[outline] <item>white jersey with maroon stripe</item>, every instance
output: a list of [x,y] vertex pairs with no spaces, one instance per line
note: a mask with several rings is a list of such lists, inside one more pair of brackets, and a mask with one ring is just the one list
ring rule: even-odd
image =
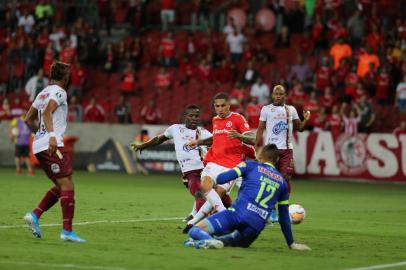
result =
[[359,116],[356,118],[348,118],[344,116],[343,119],[345,130],[345,134],[352,135],[356,135],[358,132],[358,123],[360,122],[360,118]]
[[55,101],[58,106],[52,114],[53,127],[56,137],[58,147],[64,147],[63,136],[67,126],[67,116],[68,112],[67,95],[65,90],[60,87],[56,85],[49,85],[41,91],[35,99],[32,105],[38,112],[38,116],[39,128],[35,136],[33,143],[33,153],[35,154],[47,150],[49,146],[49,137],[48,132],[44,123],[43,114],[48,104],[51,99]]
[[261,111],[260,117],[260,121],[266,122],[266,137],[265,144],[274,144],[280,149],[292,149],[293,147],[292,138],[293,140],[293,120],[299,119],[298,114],[295,107],[289,105],[277,106],[272,105],[274,104],[270,104],[263,107]]

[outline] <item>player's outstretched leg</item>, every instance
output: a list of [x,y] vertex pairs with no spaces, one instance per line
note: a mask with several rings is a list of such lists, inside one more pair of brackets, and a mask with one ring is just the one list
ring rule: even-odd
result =
[[[189,237],[190,235],[191,239],[195,240],[193,246],[200,249],[208,249],[210,248],[219,249],[224,247],[224,245],[221,241],[214,238],[207,232],[203,229],[197,226],[194,226],[189,232]],[[188,246],[185,241],[184,246]],[[188,243],[191,243],[190,239]],[[193,245],[188,245],[191,246]]]
[[208,176],[203,176],[201,185],[205,195],[207,202],[208,200],[215,210],[215,211],[220,212],[226,209],[223,204],[219,195],[213,188],[214,184],[214,180],[212,179]]
[[78,242],[85,242],[85,240],[76,235],[76,233],[72,231],[72,225],[73,221],[75,204],[74,195],[74,187],[71,176],[57,179],[57,181],[61,188],[61,192],[60,201],[62,210],[63,222],[63,228],[60,235],[61,240],[67,241]]
[[25,220],[30,230],[33,234],[35,237],[40,238],[42,236],[39,223],[39,220],[42,214],[51,208],[58,200],[60,196],[60,189],[56,186],[55,186],[50,189],[49,189],[35,209],[32,212],[28,213],[24,216],[24,220]]

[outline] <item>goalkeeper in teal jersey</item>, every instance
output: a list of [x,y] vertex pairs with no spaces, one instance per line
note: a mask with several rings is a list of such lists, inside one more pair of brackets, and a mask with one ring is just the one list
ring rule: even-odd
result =
[[241,163],[235,168],[218,175],[217,180],[217,184],[223,184],[242,176],[243,180],[237,199],[230,208],[207,218],[200,222],[189,231],[190,239],[184,242],[184,246],[193,246],[199,248],[221,248],[225,246],[248,247],[254,242],[265,227],[272,210],[278,203],[279,219],[282,232],[289,247],[296,250],[311,250],[307,245],[294,243],[289,215],[288,191],[287,184],[280,172],[276,170],[274,164],[276,164],[278,157],[278,150],[275,144],[269,144],[262,148],[258,156],[258,162],[254,161],[249,161]]

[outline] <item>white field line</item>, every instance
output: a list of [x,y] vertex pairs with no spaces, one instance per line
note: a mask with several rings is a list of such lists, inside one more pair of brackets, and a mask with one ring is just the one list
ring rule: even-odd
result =
[[356,268],[344,269],[347,270],[368,270],[381,269],[394,268],[402,266],[406,266],[406,261],[401,261],[403,262],[400,262],[389,264],[374,265],[365,267]]
[[[27,262],[7,261],[0,261],[0,265],[3,264],[3,265],[7,264],[16,266],[21,265],[19,266],[25,265],[29,268],[34,267],[32,266],[37,266],[42,268],[45,267],[53,269],[57,268],[74,269],[80,269],[101,270],[129,270],[131,269],[120,267],[100,266],[96,266],[72,264],[57,264],[47,263]],[[139,270],[141,269],[136,269]]]
[[[147,222],[166,221],[177,220],[181,220],[184,218],[180,217],[165,217],[161,218],[149,218],[141,219],[119,220],[106,220],[90,221],[73,223],[73,225],[77,226],[81,226],[97,224],[106,224],[127,223],[132,223]],[[0,229],[24,228],[28,226],[26,225],[20,224],[18,225],[0,225]],[[53,224],[41,224],[41,227],[50,227],[61,226],[61,224],[55,224],[57,223]]]

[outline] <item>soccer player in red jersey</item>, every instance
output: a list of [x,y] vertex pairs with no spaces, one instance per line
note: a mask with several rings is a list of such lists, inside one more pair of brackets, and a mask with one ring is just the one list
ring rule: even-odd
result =
[[[85,242],[85,240],[80,238],[72,230],[72,224],[74,213],[75,204],[74,195],[74,185],[72,179],[72,160],[64,147],[63,136],[66,129],[68,109],[66,88],[69,80],[70,70],[70,65],[60,62],[55,62],[51,67],[50,76],[51,80],[50,85],[45,88],[38,94],[33,103],[26,116],[25,121],[32,130],[36,130],[35,137],[33,143],[33,151],[41,166],[47,175],[53,182],[55,186],[48,190],[44,197],[33,211],[25,215],[24,218],[33,234],[38,238],[42,237],[39,222],[40,216],[54,205],[60,200],[62,210],[63,222],[63,227],[60,237],[62,241]],[[38,118],[39,126],[33,128],[32,122]]]
[[[189,147],[196,147],[200,145],[212,145],[205,158],[206,167],[203,170],[201,177],[201,186],[206,198],[206,203],[202,207],[194,219],[189,222],[188,225],[194,224],[202,213],[208,213],[213,208],[218,212],[225,210],[225,208],[220,197],[230,191],[235,184],[239,185],[238,181],[222,185],[218,185],[214,190],[213,188],[217,175],[234,167],[243,161],[247,153],[247,148],[244,144],[255,144],[255,137],[244,117],[240,114],[230,111],[229,95],[225,93],[218,93],[214,98],[214,107],[217,115],[212,119],[213,129],[213,136],[209,138],[201,140],[190,140]],[[187,228],[183,231],[187,233]]]

